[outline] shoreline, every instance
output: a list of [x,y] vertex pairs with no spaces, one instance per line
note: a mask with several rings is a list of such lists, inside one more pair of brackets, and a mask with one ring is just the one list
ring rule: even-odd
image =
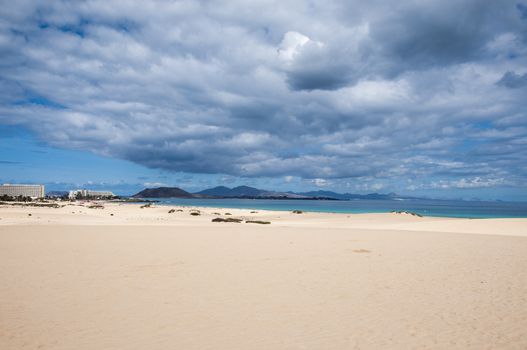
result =
[[[452,214],[430,213],[434,208],[424,210],[408,209],[383,209],[375,210],[357,209],[353,211],[343,211],[321,210],[299,206],[296,209],[293,205],[289,208],[275,208],[263,207],[239,206],[235,207],[227,206],[206,205],[202,202],[193,205],[185,203],[174,203],[164,202],[163,199],[155,198],[134,201],[98,200],[81,200],[73,202],[67,201],[48,200],[44,202],[0,202],[0,207],[4,206],[39,207],[60,206],[81,206],[87,203],[100,204],[132,205],[154,205],[166,207],[196,208],[206,210],[212,209],[223,210],[250,210],[265,211],[275,213],[287,213],[298,209],[304,213],[325,214],[348,215],[377,214],[408,214],[420,217],[436,218],[457,219],[482,220],[495,219],[527,219],[527,214],[521,215],[477,214],[472,215],[466,214]],[[204,199],[191,198],[187,200],[196,200],[200,201]]]
[[[343,210],[330,210],[324,209],[324,206],[316,207],[302,205],[302,200],[269,200],[276,207],[272,207],[267,204],[261,204],[257,201],[267,201],[264,199],[236,199],[232,198],[226,199],[205,199],[195,198],[183,199],[178,203],[169,203],[170,199],[156,198],[152,198],[159,205],[171,206],[170,205],[192,206],[208,208],[227,208],[263,210],[283,212],[291,211],[297,209],[307,212],[322,213],[347,214],[359,214],[388,213],[402,211],[413,212],[418,215],[430,217],[459,218],[469,219],[504,218],[527,218],[527,203],[521,202],[511,202],[515,205],[526,205],[521,215],[509,215],[499,213],[441,213],[433,202],[429,208],[403,207],[397,207],[402,201],[392,201],[394,205],[389,208],[374,209],[375,205],[381,202],[387,202],[383,200],[366,200],[364,201],[373,206],[367,209],[359,207],[357,208],[347,208]],[[224,206],[207,205],[206,201],[224,201],[230,200],[243,202],[243,206],[230,207],[228,203]],[[480,202],[460,201],[464,203],[508,204],[509,202]],[[345,204],[353,204],[363,201],[351,201],[339,200],[331,202]],[[305,203],[326,203],[326,201],[315,201],[309,200]],[[289,203],[292,205],[282,208],[278,207],[283,203]],[[197,204],[183,203],[186,201],[197,201]],[[482,208],[477,207],[473,208],[476,212],[482,210]],[[250,201],[256,201],[255,206],[250,206]],[[423,203],[419,199],[416,203]],[[460,208],[461,212],[466,209]],[[174,201],[178,202],[177,197]],[[500,207],[495,210],[499,211]],[[437,200],[430,200],[434,202]]]

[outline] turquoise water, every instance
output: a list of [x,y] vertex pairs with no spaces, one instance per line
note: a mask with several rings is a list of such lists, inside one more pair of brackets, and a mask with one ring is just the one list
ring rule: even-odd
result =
[[494,202],[472,201],[430,200],[354,200],[350,201],[300,200],[277,200],[255,199],[198,199],[164,198],[159,200],[161,205],[173,205],[230,208],[252,209],[285,211],[298,210],[316,212],[355,213],[376,213],[389,212],[393,210],[400,211],[410,211],[426,216],[472,218],[527,218],[527,202]]

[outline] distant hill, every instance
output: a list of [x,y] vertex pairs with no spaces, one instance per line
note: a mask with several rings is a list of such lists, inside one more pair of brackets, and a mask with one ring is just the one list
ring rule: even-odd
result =
[[179,188],[175,187],[161,187],[157,188],[149,188],[145,189],[134,195],[131,197],[140,198],[194,198],[194,195]]
[[239,186],[234,188],[230,188],[223,186],[220,186],[208,189],[195,193],[195,195],[204,196],[209,196],[225,198],[251,198],[274,199],[314,199],[310,197],[289,192],[279,192],[263,190],[247,186]]
[[218,196],[220,197],[225,196],[231,192],[231,189],[227,187],[223,186],[219,186],[212,188],[208,189],[195,193],[196,194],[206,196]]
[[268,191],[266,191],[247,186],[239,186],[230,190],[230,194],[231,196],[256,197],[260,196],[265,193]]

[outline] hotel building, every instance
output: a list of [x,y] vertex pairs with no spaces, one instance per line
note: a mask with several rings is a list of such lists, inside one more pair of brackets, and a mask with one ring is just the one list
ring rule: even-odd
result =
[[78,190],[70,191],[69,192],[68,198],[72,199],[76,199],[77,197],[86,198],[103,198],[112,197],[116,196],[112,193],[114,192],[106,191],[95,191],[83,189],[82,190]]
[[6,195],[12,197],[16,197],[21,196],[35,198],[43,198],[45,195],[45,189],[44,185],[38,185],[16,184],[4,184],[0,186],[0,196]]

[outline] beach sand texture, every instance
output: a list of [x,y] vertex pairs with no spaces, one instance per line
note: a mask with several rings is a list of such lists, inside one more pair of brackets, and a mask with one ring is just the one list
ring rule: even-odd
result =
[[[59,209],[11,207],[0,207],[0,349],[527,349],[527,219],[492,219],[478,220],[417,217],[401,214],[305,214],[227,209],[200,208],[201,216],[191,216],[188,208],[169,214],[170,207],[141,208],[137,205],[105,204],[105,210],[70,205]],[[232,217],[272,221],[271,225],[236,223],[212,223],[213,212],[232,213]]]

